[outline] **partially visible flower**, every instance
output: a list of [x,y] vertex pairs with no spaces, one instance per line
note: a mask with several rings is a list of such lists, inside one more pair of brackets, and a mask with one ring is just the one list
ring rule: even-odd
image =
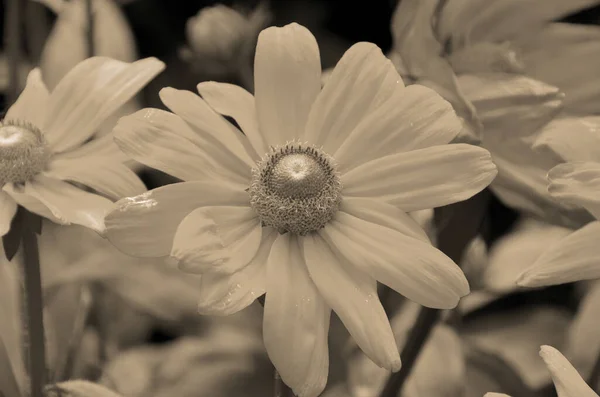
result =
[[[42,80],[40,70],[36,69],[29,74],[27,86],[14,105],[9,108],[0,128],[0,236],[7,233],[18,204],[32,212],[61,224],[79,224],[90,228],[100,233],[104,231],[104,215],[112,208],[113,200],[145,191],[145,187],[136,175],[121,163],[112,161],[101,151],[96,151],[97,143],[85,143],[103,121],[128,100],[164,68],[164,64],[152,57],[129,64],[103,57],[94,57],[80,63],[49,93]],[[99,194],[90,193],[68,182],[83,184]]]
[[[164,88],[159,96],[175,114],[151,108],[121,119],[114,133],[118,145],[134,159],[185,180],[121,201],[106,219],[109,239],[123,251],[140,256],[172,256],[184,271],[202,273],[200,312],[224,315],[240,311],[266,292],[263,329],[264,340],[269,356],[285,382],[301,397],[315,397],[325,388],[329,363],[327,339],[331,310],[336,312],[363,351],[380,366],[392,370],[400,369],[400,358],[385,311],[378,298],[376,279],[421,305],[452,309],[470,288],[458,266],[431,245],[424,231],[405,212],[437,207],[467,199],[486,187],[497,173],[487,150],[464,144],[446,145],[462,128],[450,105],[433,91],[421,86],[405,87],[390,61],[371,43],[358,43],[348,50],[337,65],[326,85],[321,90],[321,67],[317,41],[307,29],[294,23],[281,28],[267,28],[259,37],[255,60],[256,96],[236,86],[210,82],[197,85],[202,98],[190,92]],[[216,112],[235,118],[244,135]]]
[[[542,345],[539,353],[546,365],[551,375],[558,397],[599,397],[592,388],[585,382],[581,376],[566,358],[558,350],[551,346],[546,345]],[[487,393],[484,397],[508,397],[507,395],[496,393]]]

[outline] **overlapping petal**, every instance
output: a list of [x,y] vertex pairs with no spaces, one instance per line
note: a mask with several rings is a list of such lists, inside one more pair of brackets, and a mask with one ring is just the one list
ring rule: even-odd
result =
[[278,236],[273,244],[267,263],[267,293],[265,301],[263,325],[263,337],[269,357],[287,385],[291,387],[298,397],[316,397],[322,392],[326,384],[329,367],[328,334],[331,310],[315,286],[306,268],[297,236],[288,234]]
[[600,219],[600,163],[594,162],[577,162],[575,163],[567,163],[561,164],[553,168],[548,174],[549,183],[548,190],[551,195],[558,200],[565,203],[583,207],[598,219]]
[[17,210],[17,205],[14,199],[4,191],[0,190],[0,237],[3,236],[10,230],[11,222]]
[[537,151],[544,154],[551,154],[561,161],[591,161],[600,162],[600,116],[588,116],[586,117],[563,117],[553,120],[542,129],[539,133],[533,147]]
[[550,346],[545,345],[540,347],[540,355],[546,364],[551,374],[553,382],[557,391],[558,397],[596,397],[598,396],[590,386],[585,383],[585,382],[568,360],[556,349]]
[[17,100],[8,110],[4,118],[5,120],[9,121],[13,120],[28,121],[38,128],[42,128],[46,116],[49,103],[49,93],[42,79],[40,68],[36,68],[29,73],[25,87],[23,91],[19,96]]

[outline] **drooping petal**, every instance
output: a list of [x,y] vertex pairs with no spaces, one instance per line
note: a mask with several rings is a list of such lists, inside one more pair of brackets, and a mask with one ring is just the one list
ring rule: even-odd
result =
[[562,239],[555,245],[551,247],[528,269],[523,272],[517,279],[517,284],[526,287],[536,287],[561,284],[575,281],[600,278],[600,247],[597,242],[600,235],[600,222],[592,222]]
[[115,203],[115,209],[108,214],[105,219],[108,239],[120,250],[131,255],[145,257],[157,257],[169,255],[177,227],[186,216],[195,209],[202,206],[230,205],[249,206],[249,198],[247,193],[236,185],[229,184],[225,182],[218,183],[212,182],[183,182],[157,188],[137,196],[123,199]]
[[122,105],[134,96],[151,80],[165,68],[164,63],[155,58],[147,58],[131,63],[127,63],[104,57],[93,57],[81,62],[66,75],[51,93],[46,121],[42,128],[54,152],[63,152],[74,148],[82,144],[95,133],[102,123]]
[[52,159],[44,173],[49,176],[58,179],[67,181],[80,183],[89,187],[115,201],[123,197],[130,196],[134,196],[142,193],[147,190],[144,184],[134,172],[122,163],[116,162],[113,158],[105,157],[63,158],[59,155]]
[[4,118],[5,121],[15,120],[26,121],[31,123],[38,128],[42,128],[47,112],[49,95],[48,91],[42,79],[40,68],[35,68],[28,74],[26,85],[23,91],[19,96],[17,100],[8,110]]
[[17,205],[14,199],[4,191],[0,190],[0,237],[4,236],[10,230],[11,222],[17,210]]
[[255,100],[254,96],[243,88],[233,84],[211,82],[203,82],[197,85],[198,91],[204,100],[217,112],[223,115],[230,116],[237,122],[259,156],[268,152],[268,148],[259,130]]
[[540,348],[540,355],[546,364],[551,374],[558,396],[559,397],[597,397],[597,395],[591,387],[587,385],[581,376],[563,355],[556,349],[550,346],[544,345]]
[[206,272],[232,274],[244,268],[257,253],[262,239],[262,226],[254,210],[249,206],[213,206],[198,208],[185,217],[177,228],[173,242],[170,256],[178,260],[180,269],[186,272],[195,273],[202,273]]
[[[146,165],[185,181],[204,180],[225,180],[238,183],[245,181],[242,172],[248,173],[250,168],[231,160],[234,155],[226,151],[221,144],[205,143],[190,127],[182,118],[175,114],[157,109],[146,108],[120,119],[113,132],[115,141],[119,148],[132,158]],[[249,184],[249,174],[247,179],[245,185]],[[219,150],[215,149],[215,144]]]
[[301,241],[307,266],[311,278],[328,305],[334,310],[358,345],[376,364],[383,368],[395,371],[399,370],[401,366],[398,350],[389,321],[377,294],[377,285],[374,279],[345,261],[333,252],[326,242],[317,234],[304,236]]
[[[54,217],[60,219],[63,224],[75,224],[87,227],[102,235],[105,231],[104,217],[113,207],[113,202],[99,195],[87,192],[68,183],[39,173],[33,180],[26,182],[24,188],[24,192],[38,200],[48,208]],[[44,216],[45,210],[38,215]]]
[[600,163],[594,162],[561,163],[549,171],[548,176],[549,183],[548,190],[554,198],[562,202],[582,207],[587,210],[598,219],[600,219]]
[[26,190],[24,185],[18,185],[11,183],[9,183],[3,186],[3,192],[7,193],[15,202],[30,211],[59,224],[68,224],[67,221],[54,215],[48,207],[37,198],[31,194],[28,190]]
[[462,271],[452,260],[430,244],[410,237],[390,228],[375,224],[346,213],[342,209],[329,224],[322,229],[319,233],[336,252],[359,269],[408,298],[424,306],[447,309],[454,308],[458,303],[459,299],[469,293],[469,285]]
[[377,158],[392,154],[448,143],[454,139],[463,128],[451,105],[431,89],[418,85],[412,85],[405,88],[397,87],[392,95],[384,103],[361,120],[333,154],[339,165],[339,171],[343,173],[353,167]]
[[[600,114],[600,83],[597,78],[600,62],[600,26],[566,23],[552,23],[541,28],[518,37],[514,42],[517,47],[525,67],[524,73],[528,75],[558,87],[565,93],[564,105],[566,113],[579,115]],[[572,2],[563,2],[564,6],[568,6]]]
[[382,200],[399,207],[404,211],[410,211],[438,207],[465,200],[482,190],[494,179],[497,171],[488,151],[472,145],[461,144],[435,146],[424,149],[391,155],[368,162],[342,175],[341,180],[344,187],[343,194],[348,197],[367,197]]
[[553,120],[540,131],[533,147],[537,151],[544,154],[552,154],[562,161],[591,161],[600,162],[600,117],[596,116],[589,116],[587,117],[566,117]]
[[120,162],[126,162],[132,160],[122,151],[121,151],[114,141],[113,134],[108,134],[101,136],[96,136],[91,140],[86,142],[82,145],[72,150],[60,154],[60,158],[82,158],[95,156],[108,157]]
[[278,236],[273,244],[267,263],[267,292],[264,305],[263,334],[266,349],[269,357],[280,374],[283,381],[300,397],[317,397],[326,386],[329,367],[328,336],[331,310],[324,301],[308,273],[297,237],[288,233]]
[[259,249],[246,267],[231,275],[210,272],[201,275],[200,300],[198,307],[200,314],[207,315],[228,315],[233,314],[245,308],[265,293],[267,286],[267,261],[274,241],[278,234],[271,228],[264,229]]
[[288,141],[302,137],[311,107],[321,89],[321,66],[319,50],[316,40],[309,30],[299,24],[293,23],[280,28],[276,27],[271,27],[264,30],[259,34],[254,64],[255,92],[257,114],[261,133],[266,145],[273,146],[283,144]]
[[396,89],[405,86],[393,65],[376,45],[369,43],[362,42],[354,45],[346,52],[335,67],[322,91],[317,97],[310,112],[304,133],[303,139],[315,145],[322,145],[324,150],[329,153],[335,152],[348,136],[349,132],[356,128],[360,121],[390,98]]
[[162,89],[159,94],[162,101],[171,111],[183,119],[195,133],[193,141],[206,152],[213,153],[213,157],[221,161],[217,164],[222,164],[230,171],[237,174],[239,179],[248,180],[250,173],[250,168],[255,165],[252,155],[254,151],[249,142],[240,131],[215,112],[201,97],[189,91],[167,87]]

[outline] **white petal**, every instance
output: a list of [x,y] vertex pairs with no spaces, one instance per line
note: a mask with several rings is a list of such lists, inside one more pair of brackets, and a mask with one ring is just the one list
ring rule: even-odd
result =
[[224,83],[211,82],[203,82],[197,85],[198,91],[204,100],[217,112],[223,115],[230,116],[237,122],[259,156],[268,152],[268,148],[259,130],[255,100],[254,96],[240,86]]
[[37,198],[28,190],[26,190],[26,185],[16,185],[12,183],[8,183],[2,188],[15,202],[28,210],[52,221],[59,224],[68,224],[67,220],[55,216],[48,207]]
[[301,138],[303,134],[310,110],[321,88],[321,65],[319,51],[316,40],[309,30],[299,24],[294,23],[281,27],[269,27],[259,34],[254,64],[256,109],[261,132],[266,145],[272,146],[284,144],[288,141]]
[[26,85],[23,91],[19,96],[17,100],[8,110],[4,118],[7,121],[14,120],[27,121],[41,129],[47,113],[49,93],[42,79],[40,68],[35,68],[28,74]]
[[598,219],[600,219],[600,163],[594,162],[578,162],[576,163],[567,163],[561,164],[553,168],[548,174],[549,184],[548,189],[549,193],[556,199],[561,202],[574,205],[585,208],[587,210]]
[[567,236],[551,247],[528,269],[521,274],[517,280],[518,285],[526,287],[535,287],[562,284],[570,282],[589,279],[600,278],[600,247],[597,240],[600,235],[600,222],[592,222]]
[[540,348],[540,355],[546,364],[552,376],[553,381],[557,391],[558,397],[597,397],[597,395],[585,382],[565,357],[557,350],[550,346],[545,345]]
[[195,132],[193,141],[206,152],[213,153],[213,158],[220,160],[220,164],[244,178],[248,178],[250,173],[249,169],[255,165],[252,155],[254,151],[249,142],[240,131],[215,112],[202,98],[190,91],[176,89],[168,87],[162,89],[159,94],[162,101],[171,111],[181,117],[191,128]]
[[324,150],[333,154],[359,122],[388,99],[396,89],[403,86],[403,82],[390,61],[386,58],[378,47],[370,43],[357,43],[346,52],[335,67],[322,91],[318,96],[310,112],[303,139],[315,145],[322,145]]
[[456,306],[460,298],[469,293],[469,285],[461,269],[449,258],[430,244],[403,234],[395,230],[366,221],[342,211],[336,214],[335,219],[322,229],[319,233],[336,252],[359,269],[408,298],[424,306],[436,308],[450,309]]
[[263,336],[267,353],[284,382],[300,397],[317,397],[326,386],[329,367],[328,336],[331,310],[326,304],[309,276],[298,241],[299,237],[289,234],[279,235],[273,244],[267,263],[267,291],[264,308],[263,329]]
[[259,249],[246,267],[231,275],[212,273],[206,273],[201,276],[200,299],[198,306],[200,314],[207,315],[228,315],[236,313],[245,308],[265,293],[267,285],[267,261],[274,241],[278,234],[272,228],[266,228],[263,233]]
[[17,210],[17,205],[14,199],[8,194],[0,189],[0,237],[5,235],[10,229],[11,223],[14,216]]
[[570,117],[557,119],[553,120],[540,131],[533,147],[534,149],[543,153],[551,153],[563,161],[591,161],[600,162],[600,116],[590,116],[588,117]]
[[95,133],[102,123],[122,105],[136,94],[165,67],[164,63],[155,58],[147,58],[131,63],[127,63],[104,57],[94,57],[81,62],[66,75],[51,93],[46,123],[41,127],[45,133],[50,145],[55,152],[62,152],[79,146]]
[[489,185],[496,175],[496,168],[487,150],[467,144],[453,144],[436,146],[388,156],[368,162],[342,175],[343,195],[350,197],[367,197],[382,200],[398,207],[407,212],[417,210],[438,207],[468,199]]
[[[206,142],[178,115],[158,109],[147,108],[120,119],[113,132],[115,142],[122,151],[132,158],[148,166],[162,171],[168,174],[185,181],[202,180],[224,180],[249,185],[249,167],[230,160],[236,155],[225,150],[223,146],[212,143]],[[246,176],[239,172],[246,172]]]
[[122,199],[115,204],[115,209],[108,214],[105,219],[107,230],[106,234],[109,240],[120,250],[131,255],[145,257],[156,257],[168,255],[171,251],[173,240],[177,227],[186,216],[195,209],[202,206],[217,205],[249,205],[249,195],[237,186],[225,183],[203,182],[184,182],[165,186],[149,191],[138,196]]
[[107,196],[113,200],[117,200],[123,197],[137,195],[146,191],[146,187],[136,174],[123,164],[115,161],[111,158],[103,157],[63,158],[59,155],[52,159],[44,173],[54,178],[67,181],[80,183],[98,192]]
[[186,272],[195,273],[203,273],[207,272],[231,274],[243,269],[257,253],[262,239],[262,227],[254,210],[248,206],[216,206],[198,208],[187,215],[177,227],[170,256],[178,260],[180,269]]
[[397,87],[392,96],[376,109],[361,120],[335,152],[333,156],[340,165],[338,170],[343,173],[353,167],[377,158],[392,154],[448,143],[454,139],[462,129],[462,124],[456,115],[451,105],[434,91],[426,87],[418,85],[413,85],[405,88]]
[[388,319],[377,294],[377,284],[368,274],[357,269],[331,250],[327,243],[317,234],[303,237],[302,241],[305,259],[311,277],[326,302],[337,314],[361,349],[378,365],[389,370],[398,371],[401,366],[398,350]]

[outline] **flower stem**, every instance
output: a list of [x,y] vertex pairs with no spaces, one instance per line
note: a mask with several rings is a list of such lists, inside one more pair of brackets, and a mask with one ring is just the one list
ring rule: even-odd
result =
[[94,22],[93,0],[86,0],[85,4],[86,8],[86,16],[88,29],[86,39],[87,37],[87,57],[93,57],[95,53],[94,30],[95,20]]
[[21,47],[20,34],[22,18],[22,6],[23,2],[20,0],[8,0],[6,12],[5,27],[5,47],[7,52],[9,77],[8,80],[7,103],[10,107],[16,100],[20,91],[20,82],[19,69],[21,61]]
[[277,370],[275,368],[274,373],[274,394],[273,392],[274,397],[289,397],[294,394],[291,394],[291,390],[289,388],[282,380]]
[[43,303],[40,265],[37,238],[34,224],[36,216],[21,208],[19,210],[24,211],[22,242],[23,262],[23,273],[24,281],[23,285],[24,301],[23,319],[24,327],[23,338],[26,354],[27,365],[29,369],[30,391],[30,397],[43,397],[46,383],[46,369],[45,336],[43,318]]

